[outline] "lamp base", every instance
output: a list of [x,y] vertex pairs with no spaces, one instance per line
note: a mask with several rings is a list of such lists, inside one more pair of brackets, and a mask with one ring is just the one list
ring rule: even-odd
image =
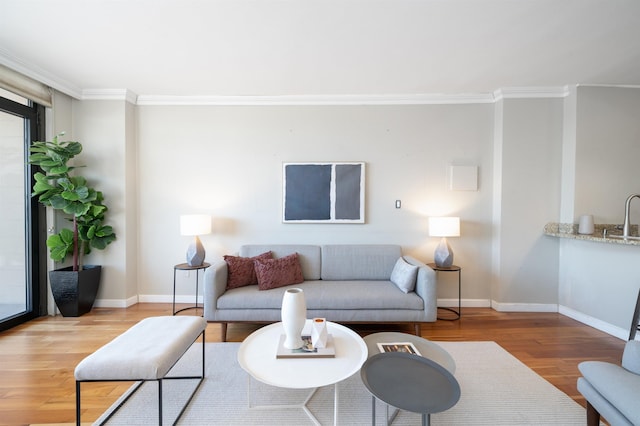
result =
[[448,267],[452,266],[454,256],[452,251],[445,237],[443,237],[437,247],[434,253],[434,263],[439,267]]
[[194,240],[188,247],[186,255],[186,259],[189,266],[200,266],[203,264],[205,257],[205,250],[198,236],[196,235]]

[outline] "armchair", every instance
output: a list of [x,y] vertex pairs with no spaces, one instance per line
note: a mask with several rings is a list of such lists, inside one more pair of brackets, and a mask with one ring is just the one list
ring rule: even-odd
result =
[[640,425],[640,406],[637,399],[640,394],[640,341],[634,340],[638,326],[640,311],[640,290],[638,297],[632,321],[629,338],[624,349],[621,366],[607,362],[597,361],[587,361],[580,363],[578,367],[582,375],[577,382],[577,388],[587,401],[587,426],[595,426],[600,424],[600,416],[604,417],[612,426],[625,425]]

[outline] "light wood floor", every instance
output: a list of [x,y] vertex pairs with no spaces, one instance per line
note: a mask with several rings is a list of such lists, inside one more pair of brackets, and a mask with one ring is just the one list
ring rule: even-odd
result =
[[[126,309],[95,308],[91,313],[78,318],[44,317],[7,331],[0,333],[0,425],[18,425],[75,422],[75,383],[72,372],[79,361],[146,316],[171,315],[171,304],[138,304]],[[580,403],[585,405],[576,388],[576,381],[579,375],[577,365],[584,360],[598,360],[620,363],[624,342],[559,314],[551,313],[500,313],[487,308],[463,308],[463,315],[460,321],[439,321],[422,326],[422,336],[435,341],[495,341],[539,374]],[[103,383],[83,387],[83,423],[95,420],[130,384]],[[228,341],[241,341],[259,326],[248,324],[229,325]],[[363,335],[380,330],[396,330],[412,332],[412,327],[353,325],[354,329]],[[219,324],[209,324],[205,340],[212,342],[219,341]],[[186,311],[187,316],[195,311]]]

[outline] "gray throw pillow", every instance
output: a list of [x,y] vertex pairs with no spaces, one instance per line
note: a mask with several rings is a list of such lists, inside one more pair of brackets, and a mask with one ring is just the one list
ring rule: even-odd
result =
[[401,256],[397,261],[391,274],[390,280],[402,291],[406,294],[415,290],[416,280],[418,270],[418,266],[407,263]]
[[640,375],[640,341],[633,340],[626,343],[622,359],[622,367],[629,371]]

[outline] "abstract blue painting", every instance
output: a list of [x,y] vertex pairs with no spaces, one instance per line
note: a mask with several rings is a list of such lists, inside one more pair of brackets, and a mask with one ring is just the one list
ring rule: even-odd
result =
[[331,163],[283,163],[283,221],[289,223],[364,223],[365,169],[365,162],[333,162]]

